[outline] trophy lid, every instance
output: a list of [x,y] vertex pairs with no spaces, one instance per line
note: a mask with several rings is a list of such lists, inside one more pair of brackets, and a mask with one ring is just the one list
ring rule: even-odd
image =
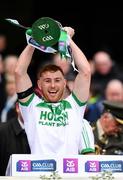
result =
[[32,28],[32,36],[37,43],[41,45],[43,45],[47,47],[50,46],[50,47],[54,45],[58,42],[60,36],[61,30],[60,24],[58,22],[51,18],[47,17],[44,17],[40,18],[36,21],[33,23]]

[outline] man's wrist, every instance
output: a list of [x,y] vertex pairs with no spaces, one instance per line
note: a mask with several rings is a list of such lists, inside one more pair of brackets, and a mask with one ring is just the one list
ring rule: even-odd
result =
[[28,46],[27,44],[28,48],[31,52],[35,50],[35,47],[31,46],[33,45],[28,44]]

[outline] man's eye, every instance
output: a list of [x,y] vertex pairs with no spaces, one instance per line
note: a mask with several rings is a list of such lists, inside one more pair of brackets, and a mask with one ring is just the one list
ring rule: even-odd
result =
[[56,82],[60,82],[60,79],[56,79]]
[[45,80],[45,82],[49,83],[51,81],[49,80]]

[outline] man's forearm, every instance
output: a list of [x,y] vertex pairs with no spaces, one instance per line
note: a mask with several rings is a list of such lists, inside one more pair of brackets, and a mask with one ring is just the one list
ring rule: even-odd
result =
[[83,53],[79,47],[74,43],[72,39],[70,39],[70,46],[72,50],[72,54],[75,62],[75,64],[79,72],[77,75],[75,80],[74,83],[73,91],[77,98],[82,102],[86,102],[88,100],[89,94],[90,83],[91,75],[90,65],[88,61]]
[[74,56],[75,63],[77,67],[79,72],[90,72],[90,65],[88,61],[87,60],[87,59],[81,50],[74,42],[71,38],[70,40],[70,46],[72,50],[73,58]]
[[[28,67],[31,61],[33,53],[35,48],[29,45],[27,45],[25,49],[24,49],[19,57],[17,64],[17,66],[15,70],[15,74],[16,88],[16,92],[18,93],[23,92],[30,88],[31,86],[32,88],[32,83],[30,78],[27,72]],[[24,97],[23,102],[28,100],[28,96],[27,98],[25,98]]]

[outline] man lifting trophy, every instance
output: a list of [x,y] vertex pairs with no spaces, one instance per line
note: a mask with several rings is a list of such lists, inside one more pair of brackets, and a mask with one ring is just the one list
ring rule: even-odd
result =
[[[19,105],[24,121],[24,125],[28,140],[31,151],[32,154],[36,154],[44,156],[51,155],[62,157],[60,156],[65,155],[90,154],[93,154],[95,150],[94,147],[94,138],[90,127],[83,119],[87,101],[89,96],[90,83],[91,75],[90,65],[87,60],[84,54],[81,50],[76,44],[71,37],[74,35],[74,29],[70,27],[64,27],[63,29],[60,23],[48,17],[43,17],[34,22],[31,28],[26,28],[27,45],[19,56],[15,72],[16,86],[16,90],[18,97]],[[58,66],[54,64],[49,64],[44,66],[39,69],[39,75],[37,81],[38,88],[41,92],[41,98],[36,94],[33,88],[33,85],[28,73],[28,68],[31,62],[32,58],[35,48],[45,52],[54,53],[58,51],[61,55],[67,59],[71,58],[71,54],[74,59],[76,67],[78,68],[78,73],[74,81],[74,85],[71,93],[66,97],[64,95],[67,83],[63,70]],[[17,25],[19,25],[17,21],[13,22]]]

